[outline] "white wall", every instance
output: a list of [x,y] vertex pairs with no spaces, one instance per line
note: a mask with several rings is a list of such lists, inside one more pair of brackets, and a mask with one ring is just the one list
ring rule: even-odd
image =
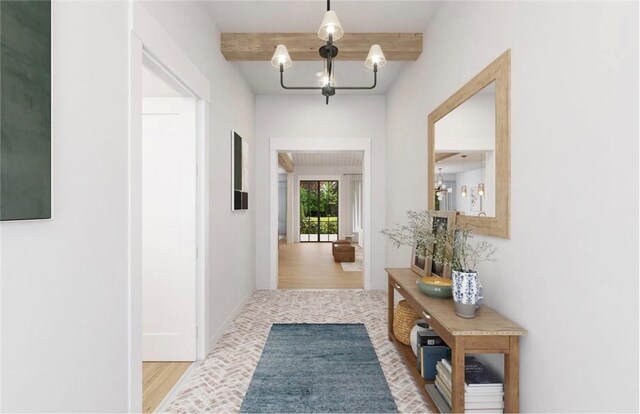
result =
[[124,2],[52,2],[52,177],[53,211],[51,220],[1,223],[2,333],[1,411],[66,412],[120,412],[127,410],[127,293],[128,105],[129,90],[128,79],[128,5]]
[[[424,34],[424,50],[418,62],[405,69],[389,93],[387,104],[387,226],[404,220],[406,209],[423,209],[426,205],[426,115],[509,47],[512,51],[512,85],[511,240],[489,239],[498,246],[498,261],[479,267],[487,303],[530,331],[521,343],[521,410],[527,412],[597,412],[638,411],[638,3],[602,2],[448,2],[443,4]],[[388,266],[407,266],[408,249],[398,250],[387,244]],[[605,209],[598,188],[615,195],[614,207]],[[617,181],[610,177],[628,177]]]
[[435,151],[493,151],[495,147],[495,93],[487,93],[483,91],[470,98],[443,118],[434,124],[436,140],[435,145]]
[[[2,329],[0,411],[81,412],[121,412],[127,410],[128,377],[128,250],[127,243],[129,99],[129,4],[125,2],[53,2],[52,93],[53,219],[48,221],[1,223]],[[253,147],[255,100],[252,92],[233,64],[226,62],[219,52],[219,35],[205,6],[196,2],[145,3],[144,6],[208,78],[212,86],[210,136],[211,292],[210,323],[205,334],[214,340],[254,288],[255,200],[250,201],[250,212],[232,214],[230,210],[230,131],[235,128]]]
[[[219,34],[205,4],[198,2],[146,2],[142,3],[152,17],[158,21],[180,47],[207,77],[211,83],[212,93],[209,146],[210,150],[210,276],[210,306],[209,323],[206,334],[211,343],[221,335],[245,301],[255,289],[255,264],[253,259],[255,246],[256,187],[254,183],[254,147],[255,96],[235,65],[226,61],[219,51]],[[231,129],[239,133],[249,144],[250,183],[249,210],[242,212],[231,212]]]
[[[326,138],[370,138],[372,143],[372,172],[371,241],[372,289],[383,289],[386,285],[386,275],[384,271],[384,257],[385,241],[378,232],[384,227],[385,210],[385,96],[365,96],[343,95],[334,97],[329,105],[325,105],[322,95],[295,95],[257,95],[256,100],[256,184],[257,222],[261,223],[256,229],[256,286],[260,289],[268,289],[270,280],[269,247],[270,238],[275,236],[269,234],[270,217],[269,212],[270,187],[269,178],[269,143],[271,138],[321,139]],[[321,120],[325,120],[331,124],[325,128],[320,127]]]

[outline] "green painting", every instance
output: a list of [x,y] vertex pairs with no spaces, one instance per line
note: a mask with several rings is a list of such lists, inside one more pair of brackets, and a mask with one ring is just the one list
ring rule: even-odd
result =
[[232,193],[232,210],[237,211],[248,210],[248,182],[249,178],[248,173],[248,145],[239,134],[234,131],[232,133],[232,180],[233,184]]
[[1,1],[0,3],[0,220],[51,219],[51,1]]

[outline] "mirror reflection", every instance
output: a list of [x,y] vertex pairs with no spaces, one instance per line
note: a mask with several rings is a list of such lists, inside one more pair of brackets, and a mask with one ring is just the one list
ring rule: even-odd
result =
[[485,217],[495,217],[495,200],[496,164],[495,156],[496,136],[495,131],[496,115],[495,80],[434,124],[435,147],[435,178],[434,189],[435,209],[442,211],[458,211],[460,214]]

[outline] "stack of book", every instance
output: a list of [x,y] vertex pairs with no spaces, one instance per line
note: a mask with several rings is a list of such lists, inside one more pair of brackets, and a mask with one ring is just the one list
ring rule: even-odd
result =
[[439,360],[449,358],[451,354],[450,349],[438,335],[435,331],[428,329],[430,330],[417,332],[417,345],[418,349],[417,356],[417,369],[425,380],[434,380],[436,376],[436,365]]
[[[504,408],[504,392],[503,383],[479,361],[474,356],[465,357],[465,376],[464,397],[465,405],[464,409],[466,413],[502,413]],[[432,385],[427,387],[427,390],[441,412],[450,412],[452,403],[452,372],[450,363],[447,359],[443,359],[437,362],[436,371],[435,387]]]

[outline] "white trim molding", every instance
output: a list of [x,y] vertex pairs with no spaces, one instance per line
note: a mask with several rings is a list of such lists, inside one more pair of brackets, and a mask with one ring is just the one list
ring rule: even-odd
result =
[[197,212],[197,229],[196,242],[198,254],[196,268],[196,305],[195,314],[197,327],[196,350],[196,360],[204,359],[208,350],[209,290],[209,271],[211,264],[209,249],[209,218],[211,214],[209,204],[209,164],[211,155],[209,145],[211,87],[209,81],[159,24],[153,19],[138,1],[131,6],[130,68],[130,88],[129,107],[130,111],[129,154],[129,271],[128,278],[129,288],[128,303],[129,334],[128,347],[129,364],[128,387],[128,411],[139,413],[142,409],[142,202],[141,198],[142,190],[141,160],[142,154],[142,69],[145,61],[152,60],[187,89],[197,99],[197,120],[198,124],[196,141],[197,155]]

